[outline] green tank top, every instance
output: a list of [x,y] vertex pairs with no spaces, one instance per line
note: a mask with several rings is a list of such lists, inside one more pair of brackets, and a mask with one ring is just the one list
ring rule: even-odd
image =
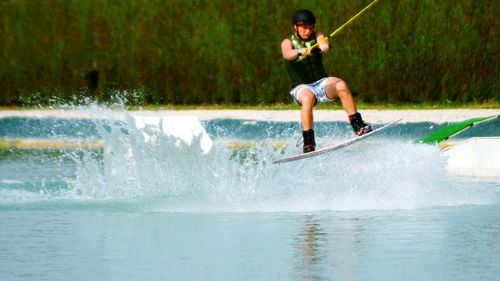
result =
[[[324,68],[322,61],[322,53],[315,53],[311,56],[300,56],[294,61],[286,61],[286,68],[292,83],[293,88],[294,87],[300,84],[307,84],[312,83],[328,76]],[[307,48],[317,43],[315,34],[313,34],[308,41],[304,42],[296,37],[295,35],[291,35],[290,38],[294,49]]]

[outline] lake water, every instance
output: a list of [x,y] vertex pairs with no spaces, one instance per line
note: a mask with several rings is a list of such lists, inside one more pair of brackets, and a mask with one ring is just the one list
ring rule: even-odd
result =
[[[295,146],[301,126],[294,122],[254,122],[235,120],[204,121],[203,125],[214,142],[212,150],[205,155],[199,147],[180,144],[166,135],[154,134],[154,141],[145,142],[141,131],[124,121],[113,121],[97,115],[94,120],[55,118],[0,118],[0,137],[4,139],[25,138],[105,140],[104,148],[34,149],[0,148],[0,280],[425,280],[500,280],[500,180],[494,179],[460,178],[447,175],[445,155],[435,146],[418,144],[415,140],[443,125],[428,123],[401,123],[369,139],[333,153],[297,162],[274,165],[270,162],[279,156],[301,151]],[[316,125],[317,143],[321,145],[339,142],[352,137],[351,130],[346,122],[324,122]]]

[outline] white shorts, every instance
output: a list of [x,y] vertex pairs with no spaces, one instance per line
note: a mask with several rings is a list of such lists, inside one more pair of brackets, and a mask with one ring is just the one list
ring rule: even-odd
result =
[[335,99],[329,99],[326,95],[326,87],[329,77],[325,77],[315,82],[308,84],[302,84],[298,85],[291,90],[290,94],[294,100],[298,105],[301,105],[298,98],[299,94],[303,89],[307,89],[311,90],[316,98],[316,103],[320,103],[333,101]]

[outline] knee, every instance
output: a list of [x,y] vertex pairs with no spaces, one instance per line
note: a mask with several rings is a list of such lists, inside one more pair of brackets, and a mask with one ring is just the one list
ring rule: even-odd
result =
[[336,82],[335,87],[335,92],[336,92],[338,97],[342,99],[344,98],[348,98],[352,96],[350,91],[345,81],[341,80],[340,80]]
[[308,91],[305,91],[301,93],[300,97],[300,101],[303,107],[304,106],[309,107],[313,107],[316,101],[316,98],[312,92]]
[[335,84],[336,91],[339,92],[349,92],[349,89],[347,83],[343,80],[338,80]]
[[350,91],[347,84],[344,80],[334,77],[330,77],[327,83],[327,92],[326,90],[327,97],[331,99],[339,97],[342,98],[351,95]]

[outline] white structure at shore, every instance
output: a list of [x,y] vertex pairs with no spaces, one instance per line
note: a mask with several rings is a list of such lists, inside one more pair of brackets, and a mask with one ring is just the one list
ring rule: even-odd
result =
[[474,177],[491,177],[500,178],[500,137],[474,137],[461,142],[444,149],[444,153],[448,156],[447,164],[448,164],[447,168],[450,174],[461,176]]

